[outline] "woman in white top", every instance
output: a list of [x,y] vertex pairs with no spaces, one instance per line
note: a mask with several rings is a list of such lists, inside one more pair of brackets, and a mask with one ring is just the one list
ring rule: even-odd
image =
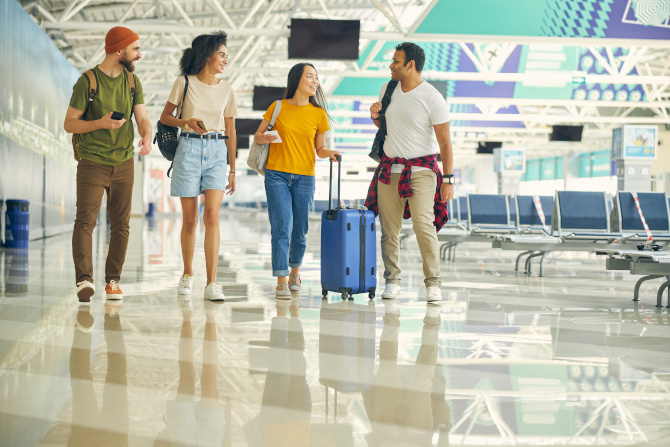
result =
[[[235,172],[236,134],[233,121],[237,111],[234,93],[230,85],[225,81],[218,79],[216,75],[222,73],[227,63],[226,32],[201,35],[194,39],[190,48],[185,49],[180,62],[182,75],[175,82],[160,119],[164,125],[182,128],[175,156],[171,185],[171,196],[180,197],[183,216],[181,243],[184,269],[178,288],[178,295],[190,295],[193,282],[193,270],[192,266],[198,217],[198,195],[204,194],[205,253],[207,281],[204,294],[205,299],[221,301],[225,298],[220,285],[215,283],[220,241],[219,222],[219,212],[225,192],[232,194],[235,190]],[[225,181],[227,159],[231,162],[227,186]],[[178,106],[181,111],[181,120],[171,115]],[[182,104],[183,93],[187,84],[187,92]]]

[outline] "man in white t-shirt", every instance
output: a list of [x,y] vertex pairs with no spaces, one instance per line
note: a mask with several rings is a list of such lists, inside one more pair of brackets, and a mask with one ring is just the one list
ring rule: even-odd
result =
[[[452,169],[453,155],[450,136],[448,106],[444,97],[431,85],[420,77],[426,57],[424,51],[416,44],[406,42],[397,45],[390,68],[392,81],[398,81],[385,114],[387,133],[383,148],[385,154],[378,168],[366,203],[375,201],[374,187],[376,190],[376,204],[382,227],[381,249],[385,268],[384,277],[387,283],[381,298],[396,298],[400,293],[399,238],[403,216],[408,217],[410,209],[415,234],[422,256],[428,302],[441,300],[441,283],[439,249],[437,233],[447,218],[446,202],[452,198],[454,194]],[[370,109],[372,121],[380,128],[381,99],[386,91],[387,83],[380,90],[380,101],[373,104]],[[441,154],[442,172],[437,165],[437,153]]]

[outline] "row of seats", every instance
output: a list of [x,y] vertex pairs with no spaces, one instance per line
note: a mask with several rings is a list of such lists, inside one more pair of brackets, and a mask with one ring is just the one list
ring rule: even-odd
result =
[[[520,257],[527,254],[533,257],[541,257],[541,276],[542,262],[548,251],[591,251],[611,245],[615,248],[643,241],[648,239],[631,192],[618,192],[612,205],[604,192],[557,191],[554,197],[540,195],[537,207],[532,196],[521,195],[513,197],[503,195],[473,194],[453,200],[450,204],[451,216],[456,217],[437,237],[443,242],[442,255],[449,253],[448,259],[454,259],[456,245],[467,241],[485,242],[494,239],[492,246],[508,250],[525,250]],[[656,242],[670,243],[670,203],[664,193],[638,193],[641,209]],[[526,263],[526,271],[530,274],[530,262]],[[540,209],[544,215],[544,224],[540,216]]]

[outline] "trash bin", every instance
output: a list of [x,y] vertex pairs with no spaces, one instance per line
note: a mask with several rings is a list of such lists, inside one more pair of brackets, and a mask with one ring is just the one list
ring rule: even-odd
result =
[[5,204],[7,208],[6,214],[5,227],[5,246],[9,248],[28,248],[29,234],[29,200],[6,200]]

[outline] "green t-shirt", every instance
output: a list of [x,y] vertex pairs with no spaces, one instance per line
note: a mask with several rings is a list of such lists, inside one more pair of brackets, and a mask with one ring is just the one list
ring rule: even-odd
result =
[[[134,139],[134,127],[130,119],[132,107],[137,104],[144,104],[142,87],[138,77],[133,74],[135,85],[135,94],[133,102],[125,71],[115,78],[110,77],[104,73],[96,66],[93,70],[97,76],[98,90],[86,113],[85,120],[90,121],[99,119],[111,112],[116,111],[124,113],[127,121],[118,129],[101,129],[79,135],[79,154],[80,158],[110,166],[117,166],[133,157],[134,153],[133,143]],[[73,94],[69,106],[84,111],[88,102],[89,83],[85,73],[78,80],[73,89]]]

